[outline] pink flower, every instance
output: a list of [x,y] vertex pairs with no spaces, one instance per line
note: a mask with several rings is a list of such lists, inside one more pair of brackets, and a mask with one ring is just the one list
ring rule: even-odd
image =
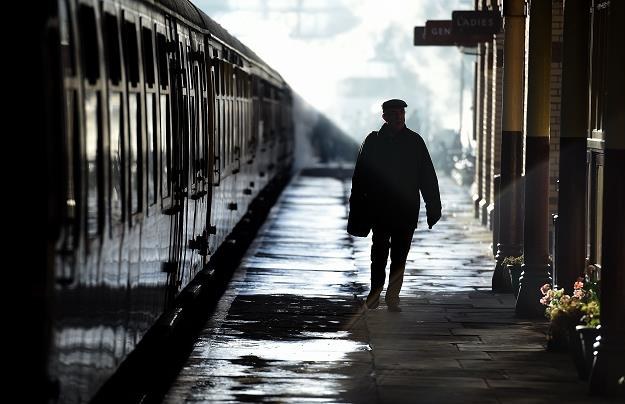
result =
[[541,293],[544,295],[548,293],[548,292],[551,288],[550,284],[544,284],[540,289]]
[[540,303],[544,305],[549,305],[550,299],[546,298],[548,297],[543,297],[540,299]]
[[573,293],[573,295],[574,297],[579,299],[583,298],[585,294],[584,291],[584,290],[576,288]]
[[578,280],[574,284],[574,289],[577,290],[582,289],[584,285],[584,283]]

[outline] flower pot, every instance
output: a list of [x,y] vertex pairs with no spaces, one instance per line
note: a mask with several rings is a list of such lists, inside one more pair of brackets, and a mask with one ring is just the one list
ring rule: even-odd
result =
[[578,374],[578,377],[582,380],[586,380],[588,376],[588,373],[585,360],[582,340],[580,337],[579,331],[576,327],[572,332],[569,339],[569,351]]
[[513,292],[510,278],[509,273],[506,267],[501,265],[497,265],[493,273],[492,280],[492,288],[493,292],[500,293],[509,293]]
[[580,346],[582,362],[580,363],[581,369],[578,366],[578,373],[581,380],[587,380],[593,365],[594,356],[593,352],[594,350],[593,345],[596,339],[599,334],[599,330],[595,327],[581,325],[577,325],[576,329],[580,343]]
[[515,265],[507,264],[506,267],[508,271],[510,278],[512,288],[515,298],[518,297],[519,289],[519,280],[521,276],[522,272],[522,269],[520,265]]
[[[581,356],[581,342],[576,346],[578,339],[575,327],[579,322],[579,317],[572,317],[566,314],[561,314],[551,319],[548,330],[547,337],[547,348],[549,351],[560,352],[567,352],[576,353]],[[576,348],[578,352],[574,352]]]
[[570,333],[565,329],[560,326],[551,323],[547,331],[547,350],[553,352],[568,352],[570,344]]

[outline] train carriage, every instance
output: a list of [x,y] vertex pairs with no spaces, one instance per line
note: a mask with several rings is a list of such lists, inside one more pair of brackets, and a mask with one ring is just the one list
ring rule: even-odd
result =
[[178,296],[225,242],[231,242],[231,233],[260,192],[279,177],[289,175],[293,160],[292,98],[290,89],[279,74],[187,0],[132,1],[128,0],[59,0],[50,8],[47,57],[44,61],[50,81],[46,93],[50,126],[46,131],[49,201],[48,268],[52,281],[44,286],[53,299],[47,310],[46,352],[41,364],[54,387],[49,394],[69,403],[89,400],[130,354],[154,324],[173,307]]

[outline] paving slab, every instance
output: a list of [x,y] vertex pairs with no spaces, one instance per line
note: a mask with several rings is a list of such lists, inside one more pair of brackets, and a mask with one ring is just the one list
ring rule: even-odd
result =
[[362,301],[369,291],[369,263],[371,238],[353,238],[345,232],[350,182],[329,177],[296,176],[287,187],[243,259],[219,305],[201,333],[183,369],[164,398],[164,403],[236,403],[240,402],[309,403],[596,403],[609,402],[587,395],[587,383],[578,379],[570,356],[546,351],[546,321],[529,321],[514,317],[514,295],[490,292],[493,261],[490,232],[474,219],[469,190],[444,177],[439,179],[443,206],[443,219],[431,230],[424,228],[425,212],[421,212],[420,225],[414,235],[401,294],[402,313],[389,312],[382,297],[380,307],[368,311]]

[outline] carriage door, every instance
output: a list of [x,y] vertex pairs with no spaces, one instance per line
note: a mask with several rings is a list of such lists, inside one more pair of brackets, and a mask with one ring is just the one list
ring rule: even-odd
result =
[[202,264],[206,261],[208,254],[207,214],[208,210],[210,191],[208,164],[208,145],[209,141],[208,120],[208,94],[206,70],[206,50],[202,35],[190,33],[191,49],[189,53],[190,84],[189,88],[190,154],[189,199],[194,208],[194,219],[192,233],[189,240],[189,248],[197,252],[202,258]]
[[185,71],[176,21],[167,16],[166,21],[167,37],[166,50],[170,81],[170,93],[171,107],[170,112],[172,132],[170,137],[171,145],[168,156],[170,166],[169,179],[171,183],[171,205],[163,209],[164,213],[172,216],[172,228],[170,238],[169,262],[166,269],[169,278],[168,282],[170,291],[168,298],[171,302],[181,286],[181,279],[183,268],[184,238],[184,209],[186,186],[183,153],[184,148],[185,126],[185,117],[187,109],[185,103]]

